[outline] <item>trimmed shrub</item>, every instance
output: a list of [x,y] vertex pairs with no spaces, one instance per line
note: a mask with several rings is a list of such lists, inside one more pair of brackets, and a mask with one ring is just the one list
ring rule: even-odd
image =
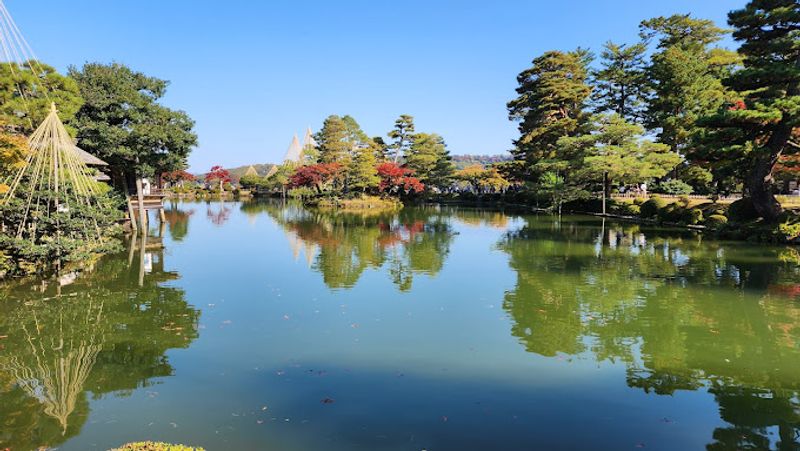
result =
[[693,190],[692,186],[680,180],[676,179],[670,179],[660,183],[657,187],[653,188],[656,189],[660,192],[671,195],[686,195],[691,194]]
[[633,204],[639,206],[640,206],[646,202],[647,201],[643,198],[639,197],[633,199]]
[[689,207],[691,203],[691,201],[689,197],[685,195],[683,195],[679,197],[678,204],[679,204],[684,207]]
[[718,214],[713,214],[706,218],[705,224],[707,227],[714,228],[718,228],[723,226],[728,223],[728,219],[726,216]]
[[742,198],[730,204],[727,211],[727,216],[730,221],[737,222],[749,222],[758,219],[760,216],[756,210],[751,199],[749,198]]
[[651,198],[642,204],[640,208],[641,216],[645,218],[653,218],[657,216],[661,210],[667,206],[667,202],[659,196],[652,196]]
[[641,213],[641,208],[639,205],[633,204],[626,204],[623,210],[623,214],[631,216],[639,216]]

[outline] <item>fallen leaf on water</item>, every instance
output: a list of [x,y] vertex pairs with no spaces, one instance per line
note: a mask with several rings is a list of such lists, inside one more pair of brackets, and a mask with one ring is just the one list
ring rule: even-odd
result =
[[266,411],[268,408],[266,405],[261,408],[262,411]]
[[321,400],[321,403],[326,404],[331,404],[335,402],[335,400],[331,398],[325,398]]
[[262,424],[265,422],[262,420],[257,420],[257,422],[256,420],[257,424]]
[[283,318],[284,320],[288,320],[291,318],[287,315],[284,315]]

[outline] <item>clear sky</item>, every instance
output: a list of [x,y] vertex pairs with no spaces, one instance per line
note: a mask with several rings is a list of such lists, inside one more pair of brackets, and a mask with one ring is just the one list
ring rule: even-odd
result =
[[61,70],[88,62],[120,62],[142,72],[172,81],[164,104],[187,111],[196,121],[200,144],[190,157],[191,170],[200,172],[217,163],[229,167],[252,163],[279,162],[295,133],[301,134],[308,125],[317,130],[328,114],[351,114],[370,136],[385,135],[401,113],[415,116],[418,131],[437,132],[444,137],[452,153],[495,154],[508,150],[516,133],[515,125],[507,120],[505,103],[514,96],[515,76],[537,55],[549,49],[569,50],[581,45],[597,51],[605,41],[631,42],[637,39],[637,25],[643,18],[689,12],[725,25],[727,11],[744,5],[746,0],[510,0],[460,1],[412,0],[315,1],[97,0],[3,0],[39,58]]

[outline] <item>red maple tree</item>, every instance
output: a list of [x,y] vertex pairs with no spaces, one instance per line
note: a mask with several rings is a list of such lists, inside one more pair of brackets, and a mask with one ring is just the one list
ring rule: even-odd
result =
[[184,170],[174,170],[176,171],[166,172],[161,175],[161,179],[171,184],[182,184],[185,182],[190,182],[195,180],[197,178],[195,176]]
[[205,181],[208,183],[212,183],[218,180],[220,192],[222,192],[224,184],[231,181],[229,172],[221,166],[217,165],[212,167],[209,173],[205,177]]
[[318,192],[322,192],[323,187],[327,184],[333,181],[341,174],[342,166],[338,163],[321,163],[307,166],[302,166],[296,169],[289,179],[289,186],[293,188],[302,187],[314,187]]
[[414,172],[413,170],[400,166],[395,163],[386,162],[378,165],[376,169],[381,180],[379,187],[381,191],[389,193],[395,193],[401,190],[407,194],[413,192],[418,193],[424,191],[424,184],[417,178],[413,176]]

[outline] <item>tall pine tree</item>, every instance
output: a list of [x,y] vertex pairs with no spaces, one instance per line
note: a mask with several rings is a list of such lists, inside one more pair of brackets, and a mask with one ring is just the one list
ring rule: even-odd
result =
[[409,150],[415,131],[414,119],[411,115],[402,114],[395,122],[394,129],[389,132],[388,136],[395,141],[390,144],[388,148],[395,163],[399,162],[401,158],[408,154]]
[[587,83],[588,75],[588,65],[592,57],[587,51],[579,49],[571,52],[550,51],[533,60],[533,65],[519,74],[517,80],[519,85],[516,90],[518,97],[507,104],[510,120],[518,122],[518,127],[521,137],[514,142],[515,147],[512,151],[516,159],[525,161],[529,169],[542,160],[549,160],[556,157],[558,139],[579,133],[588,116],[584,109],[591,93],[592,89]]
[[593,72],[595,91],[592,97],[596,112],[613,112],[630,121],[640,121],[643,117],[649,90],[646,80],[645,69],[646,65],[645,54],[647,48],[644,43],[628,46],[623,44],[619,45],[609,41],[604,45],[604,49],[601,54],[601,68]]
[[726,79],[726,84],[739,93],[740,98],[706,121],[710,128],[706,142],[711,143],[709,155],[716,158],[719,165],[727,160],[748,170],[745,175],[745,186],[755,208],[762,217],[769,221],[776,221],[781,213],[781,206],[774,197],[772,171],[780,157],[800,153],[800,4],[795,0],[752,0],[742,9],[729,13],[729,24],[734,27],[733,37],[742,44],[738,51],[744,58],[744,68]]
[[697,119],[716,110],[726,101],[726,91],[719,76],[719,68],[712,63],[721,59],[722,49],[711,49],[710,46],[721,39],[725,32],[710,20],[696,19],[687,14],[656,18],[644,21],[640,24],[641,36],[646,41],[656,40],[656,50],[646,74],[651,84],[652,93],[645,115],[645,126],[657,132],[659,141],[668,145],[675,152],[684,154],[692,152],[688,148],[698,127]]

